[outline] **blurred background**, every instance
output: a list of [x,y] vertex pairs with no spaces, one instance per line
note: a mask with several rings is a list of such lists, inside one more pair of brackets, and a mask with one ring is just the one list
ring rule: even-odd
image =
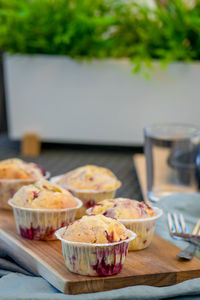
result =
[[141,146],[143,142],[143,127],[148,124],[160,122],[178,122],[199,124],[199,80],[200,70],[199,66],[200,48],[200,2],[185,0],[140,1],[104,0],[69,1],[63,0],[32,0],[0,0],[0,45],[1,53],[0,84],[1,132],[7,132],[11,140],[21,140],[27,132],[35,133],[45,142],[95,145],[124,146],[128,147]]
[[0,65],[0,158],[20,156],[41,163],[55,175],[87,163],[92,163],[106,166],[115,172],[126,184],[123,188],[123,195],[141,197],[131,154],[143,151],[143,127],[149,124],[163,122],[192,123],[200,125],[199,117],[200,105],[199,96],[200,60],[200,0],[151,0],[142,1],[120,0],[31,0],[0,0],[0,48],[1,52]]

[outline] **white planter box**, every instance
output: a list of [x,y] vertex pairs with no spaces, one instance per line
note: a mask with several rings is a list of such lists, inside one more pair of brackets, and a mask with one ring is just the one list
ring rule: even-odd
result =
[[142,129],[145,125],[157,122],[177,122],[192,123],[200,125],[200,101],[199,97],[200,87],[200,63],[189,64],[177,63],[170,65],[167,69],[153,72],[150,80],[131,73],[131,67],[128,61],[124,60],[120,61],[108,60],[79,63],[67,57],[42,55],[30,56],[10,55],[4,54],[4,63],[7,106],[9,122],[9,134],[12,139],[20,139],[25,132],[30,131],[38,132],[44,141],[49,141],[100,144],[134,145],[141,144],[143,140],[143,134]]

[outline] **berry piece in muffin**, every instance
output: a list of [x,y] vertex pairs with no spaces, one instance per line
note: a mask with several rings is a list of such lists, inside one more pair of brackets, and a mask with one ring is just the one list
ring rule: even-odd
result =
[[136,200],[132,200],[127,198],[116,198],[114,199],[110,199],[104,200],[100,202],[92,208],[91,209],[90,213],[95,215],[99,214],[103,214],[104,216],[111,217],[117,219],[140,219],[147,218],[151,217],[155,215],[154,211],[151,207],[144,203]]
[[106,217],[102,215],[98,215],[96,216],[84,216],[79,220],[76,221],[72,224],[68,226],[62,237],[68,241],[77,242],[96,244],[112,243],[121,241],[129,238],[129,234],[125,226],[116,220],[111,218]]

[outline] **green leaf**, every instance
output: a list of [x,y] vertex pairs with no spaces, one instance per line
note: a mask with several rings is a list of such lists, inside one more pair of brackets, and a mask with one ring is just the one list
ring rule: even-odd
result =
[[161,67],[166,67],[166,65],[172,61],[191,61],[200,59],[200,0],[194,0],[193,6],[187,4],[186,0],[174,0],[166,1],[166,6],[155,5],[155,7],[151,7],[142,2],[135,0],[41,0],[0,0],[0,48],[4,51],[15,53],[64,55],[72,57],[76,59],[109,58],[129,58],[134,64],[133,73],[142,73],[148,78],[148,73],[153,67],[152,60],[160,60]]

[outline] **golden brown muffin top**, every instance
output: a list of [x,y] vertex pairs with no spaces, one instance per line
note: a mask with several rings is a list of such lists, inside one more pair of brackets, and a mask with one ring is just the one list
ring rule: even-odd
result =
[[145,203],[137,201],[138,200],[133,200],[126,198],[117,198],[113,199],[110,199],[101,201],[97,204],[91,209],[91,214],[92,214],[96,215],[101,214],[105,216],[114,218],[119,219],[140,219],[147,218],[151,217],[155,215],[153,209]]
[[78,205],[72,194],[64,189],[53,184],[46,180],[39,180],[33,184],[24,186],[19,190],[17,191],[12,199],[12,203],[17,206],[26,208],[43,209],[61,209],[75,207]]
[[96,216],[84,216],[67,227],[62,236],[63,239],[74,242],[88,243],[95,244],[102,244],[109,243],[118,242],[122,240],[125,240],[130,237],[129,233],[124,225],[114,219],[106,217],[102,215],[98,215]]
[[1,161],[0,162],[0,179],[5,179],[9,180],[14,179],[21,179],[25,180],[30,179],[37,180],[43,177],[44,176],[43,171],[37,164],[33,163],[28,163],[22,160],[17,158],[12,158],[14,159],[9,159]]
[[65,188],[70,188],[80,190],[96,190],[94,191],[105,190],[115,189],[119,187],[120,187],[121,184],[113,173],[109,170],[105,168],[96,166],[94,165],[85,165],[87,166],[80,167],[71,171],[67,173],[62,176],[58,183],[59,184]]

